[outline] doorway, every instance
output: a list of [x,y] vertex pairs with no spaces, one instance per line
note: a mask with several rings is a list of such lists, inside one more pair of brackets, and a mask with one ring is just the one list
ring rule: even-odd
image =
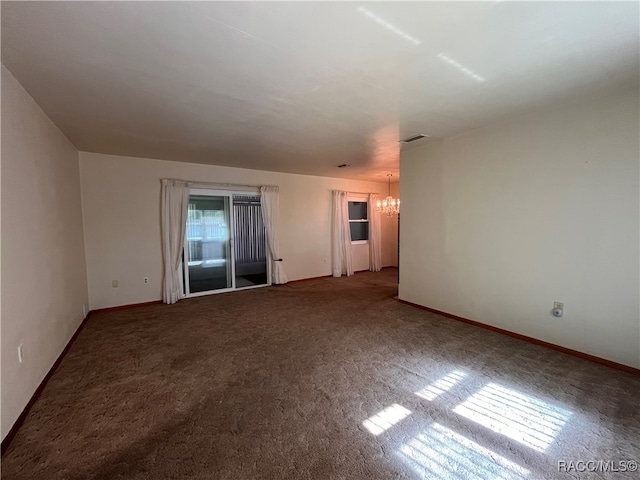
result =
[[185,296],[196,296],[269,285],[269,266],[265,232],[262,216],[259,194],[252,192],[234,192],[192,189],[189,198],[184,250],[184,258]]

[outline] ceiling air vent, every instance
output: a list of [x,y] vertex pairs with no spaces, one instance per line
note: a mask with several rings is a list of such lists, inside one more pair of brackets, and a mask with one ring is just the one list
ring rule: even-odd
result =
[[423,134],[420,134],[401,140],[401,143],[408,143],[416,141],[426,137],[429,137],[429,135]]

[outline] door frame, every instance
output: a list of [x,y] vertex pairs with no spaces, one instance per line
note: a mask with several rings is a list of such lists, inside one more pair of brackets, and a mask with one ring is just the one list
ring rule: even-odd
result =
[[231,287],[194,293],[189,292],[189,278],[187,238],[187,233],[186,228],[182,246],[183,254],[182,269],[184,285],[184,290],[185,298],[189,298],[228,292],[258,288],[272,285],[271,276],[271,255],[267,244],[266,251],[267,283],[260,285],[253,285],[239,288],[236,286],[235,263],[235,221],[233,213],[233,195],[261,196],[258,188],[254,191],[242,190],[232,190],[200,188],[190,188],[189,195],[197,195],[221,197],[227,197],[230,207],[229,212],[229,240],[227,249],[228,253],[228,259],[231,263]]

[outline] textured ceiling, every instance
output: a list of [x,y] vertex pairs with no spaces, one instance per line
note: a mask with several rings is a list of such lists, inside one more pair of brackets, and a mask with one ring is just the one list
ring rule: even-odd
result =
[[[385,181],[387,172],[398,176],[399,139],[421,133],[437,138],[477,128],[514,115],[639,81],[639,4],[635,2],[373,2],[369,3],[313,2],[2,2],[2,61],[79,150],[297,173]],[[351,167],[338,169],[345,162]]]

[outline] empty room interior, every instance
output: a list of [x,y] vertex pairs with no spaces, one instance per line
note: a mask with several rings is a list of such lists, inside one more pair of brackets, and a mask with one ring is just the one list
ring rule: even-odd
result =
[[1,476],[8,479],[507,479],[636,478],[640,452],[640,8],[639,2],[520,2],[507,0],[479,2],[1,2]]

